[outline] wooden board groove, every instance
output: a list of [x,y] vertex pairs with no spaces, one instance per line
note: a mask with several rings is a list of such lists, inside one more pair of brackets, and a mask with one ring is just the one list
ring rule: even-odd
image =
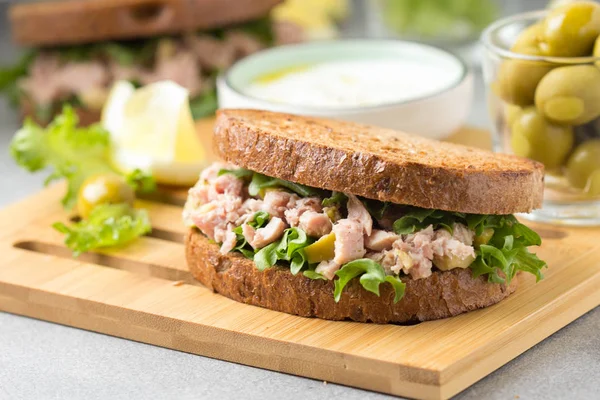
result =
[[544,243],[538,253],[551,264],[544,280],[535,285],[533,277],[521,276],[519,291],[498,305],[449,319],[407,326],[363,324],[302,318],[238,303],[213,293],[193,280],[186,268],[181,240],[185,231],[181,223],[180,201],[185,191],[160,197],[160,202],[145,199],[140,204],[149,210],[156,232],[125,247],[72,258],[62,244],[62,237],[49,226],[53,222],[70,218],[58,204],[63,188],[55,185],[0,212],[0,310],[205,356],[397,395],[420,398],[448,398],[495,370],[600,303],[600,229],[576,229],[533,224],[543,237]]

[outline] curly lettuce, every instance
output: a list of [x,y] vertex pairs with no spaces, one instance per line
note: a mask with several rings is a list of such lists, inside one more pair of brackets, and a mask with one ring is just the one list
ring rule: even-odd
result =
[[52,224],[53,228],[66,235],[63,243],[73,251],[73,255],[77,256],[89,250],[125,244],[151,231],[150,219],[146,210],[135,209],[126,203],[120,204],[102,204],[95,207],[88,218],[75,223],[71,226],[59,222]]
[[465,225],[475,232],[476,238],[482,236],[485,231],[493,232],[487,243],[476,245],[476,259],[470,266],[475,277],[485,275],[489,282],[510,284],[517,272],[521,271],[533,274],[538,281],[543,278],[542,269],[546,268],[547,264],[538,258],[536,254],[529,252],[528,247],[541,245],[541,238],[537,233],[518,221],[513,215],[491,215],[469,214],[411,207],[402,207],[403,215],[394,222],[393,227],[396,234],[410,234],[432,225],[434,229],[444,228],[452,232],[452,225],[457,222]]
[[[393,225],[393,231],[399,235],[412,234],[431,226],[435,229],[443,228],[452,233],[454,224],[459,223],[468,226],[475,234],[475,248],[476,260],[469,266],[474,277],[484,276],[490,283],[509,284],[519,271],[533,274],[538,281],[543,278],[542,270],[548,265],[535,254],[529,251],[528,247],[541,245],[541,238],[537,233],[521,223],[512,215],[486,215],[462,213],[400,205],[370,199],[360,198],[374,220],[378,221],[390,216],[396,216]],[[316,264],[308,264],[303,249],[315,241],[298,228],[288,228],[281,239],[257,251],[253,250],[246,242],[242,234],[241,226],[234,230],[238,236],[238,244],[235,249],[254,261],[258,269],[262,271],[273,266],[281,260],[284,266],[288,264],[293,275],[300,273],[311,279],[327,279],[315,271]],[[381,265],[373,260],[365,258],[353,261],[343,265],[336,273],[334,297],[338,302],[344,288],[355,277],[366,290],[379,295],[379,285],[388,282],[395,290],[395,303],[404,296],[405,285],[398,275],[387,275]],[[303,197],[312,196],[321,196],[323,206],[345,207],[348,197],[344,193],[319,189],[263,175],[244,168],[232,169],[222,169],[217,174],[231,174],[247,182],[250,196],[258,196],[267,188],[280,188],[289,190]],[[252,226],[258,228],[266,225],[268,218],[255,218]]]
[[342,292],[345,287],[352,279],[357,278],[364,289],[379,296],[380,294],[379,289],[380,285],[387,282],[391,284],[395,292],[394,303],[397,303],[404,295],[406,285],[397,276],[387,275],[381,265],[375,261],[367,258],[363,258],[346,263],[336,272],[337,279],[334,283],[335,286],[334,295],[335,302],[339,302]]
[[285,188],[303,197],[316,196],[323,195],[326,191],[312,187],[300,184],[277,178],[270,177],[244,168],[233,169],[235,170],[225,169],[221,169],[218,173],[219,176],[225,174],[231,174],[238,178],[245,179],[250,179],[248,190],[251,196],[257,196],[262,193],[263,190],[270,188]]
[[[62,200],[62,205],[69,210],[75,205],[80,188],[88,177],[98,174],[121,174],[111,166],[109,158],[110,144],[110,134],[98,124],[79,128],[77,116],[71,107],[65,106],[62,112],[45,128],[27,119],[23,126],[14,136],[10,145],[11,154],[18,165],[31,172],[46,170],[51,171],[44,181],[46,185],[53,181],[64,179],[67,183],[67,190]],[[88,219],[80,221],[70,227],[60,222],[53,224],[54,228],[65,234],[65,244],[72,249],[75,255],[93,249],[124,244],[149,232],[151,228],[148,215],[145,210],[136,210],[125,204],[100,204],[93,209]],[[124,176],[124,180],[139,194],[156,190],[156,183],[151,175],[136,169]]]
[[15,135],[10,145],[10,151],[17,164],[29,171],[34,172],[48,168],[52,170],[46,180],[46,184],[58,179],[65,179],[68,184],[67,192],[61,201],[66,208],[72,208],[76,201],[76,196],[81,185],[86,178],[94,174],[115,172],[109,164],[109,155],[110,137],[108,132],[99,125],[95,124],[88,127],[78,127],[78,117],[71,107],[65,106],[61,114],[54,119],[47,127],[43,128],[31,120],[26,120],[23,126]]
[[[315,280],[326,280],[328,279],[315,271],[316,264],[309,264],[303,249],[316,241],[308,235],[303,230],[296,227],[289,228],[285,230],[282,238],[260,249],[255,250],[250,247],[242,233],[242,226],[234,227],[234,232],[237,236],[237,243],[233,250],[242,253],[245,257],[253,260],[258,270],[263,271],[274,266],[281,261],[290,268],[290,272],[294,275],[302,272],[305,277]],[[349,281],[358,276],[360,284],[367,290],[379,296],[379,286],[383,283],[390,283],[395,291],[394,303],[398,302],[404,295],[405,285],[397,276],[388,276],[380,264],[370,259],[360,259],[348,263],[342,266],[336,274],[339,279],[335,280],[334,300],[338,303],[340,299],[342,291]],[[247,223],[256,229],[266,226],[270,219],[270,215],[262,210],[255,213]]]

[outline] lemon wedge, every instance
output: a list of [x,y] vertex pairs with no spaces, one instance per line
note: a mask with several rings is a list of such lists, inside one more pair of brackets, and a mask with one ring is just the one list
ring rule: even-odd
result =
[[110,132],[112,143],[112,163],[119,170],[126,173],[138,168],[152,173],[158,183],[173,185],[192,185],[197,181],[199,173],[211,161],[205,146],[198,137],[189,106],[189,93],[186,89],[171,81],[160,81],[138,89],[126,81],[118,81],[112,88],[102,112],[102,126]]

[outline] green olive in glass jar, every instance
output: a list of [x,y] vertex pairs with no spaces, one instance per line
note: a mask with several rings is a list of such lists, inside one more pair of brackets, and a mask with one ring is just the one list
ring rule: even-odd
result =
[[115,174],[98,174],[90,177],[85,180],[79,190],[77,200],[77,209],[79,214],[83,219],[87,218],[94,207],[100,204],[128,203],[133,205],[135,198],[135,193],[133,188],[121,177]]
[[[595,57],[600,57],[600,36],[598,36],[595,42],[592,55]],[[600,61],[597,61],[595,62],[596,66],[600,68]]]
[[534,104],[536,88],[543,77],[552,70],[552,66],[545,62],[541,61],[512,59],[504,61],[500,67],[497,79],[492,88],[501,99],[511,104],[523,107]]
[[600,34],[600,4],[593,1],[578,1],[557,8],[549,13],[542,23],[543,27],[541,34],[540,48],[543,54],[548,56],[565,57],[572,57],[589,56],[592,52],[595,40]]
[[577,147],[568,160],[565,171],[565,175],[570,184],[574,187],[583,190],[591,195],[600,195],[600,139],[595,139],[583,143]]
[[584,124],[600,116],[600,70],[592,65],[577,65],[555,68],[541,79],[535,93],[535,104],[545,117],[556,123],[574,125]]
[[542,54],[539,48],[542,36],[543,28],[543,23],[537,23],[530,26],[525,29],[520,33],[515,42],[510,49],[511,51],[522,54]]
[[514,105],[510,104],[506,104],[504,108],[504,114],[506,122],[506,124],[509,128],[515,122],[520,115],[523,110],[521,107]]
[[574,139],[573,129],[568,126],[555,125],[550,122],[541,115],[535,107],[529,107],[521,112],[516,120],[511,126],[511,147],[514,154],[532,159],[543,163],[547,169],[554,169],[560,167],[571,150]]

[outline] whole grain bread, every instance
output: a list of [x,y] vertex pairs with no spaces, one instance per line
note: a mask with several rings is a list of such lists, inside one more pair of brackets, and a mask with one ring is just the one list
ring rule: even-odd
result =
[[530,211],[541,206],[544,174],[543,164],[507,154],[495,154],[487,151],[449,143],[436,141],[387,129],[354,123],[254,110],[227,109],[218,111],[214,134],[215,149],[222,158],[237,165],[266,175],[320,188],[344,192],[393,203],[468,213],[489,214],[507,214]]
[[9,14],[12,38],[20,45],[37,46],[76,44],[117,39],[134,39],[167,34],[175,34],[201,30],[208,30],[253,20],[266,16],[271,9],[283,0],[96,0],[61,0],[12,5]]
[[489,283],[482,277],[473,278],[470,269],[455,269],[447,272],[435,271],[430,278],[415,280],[403,277],[406,286],[406,296],[397,303],[393,304],[394,292],[390,284],[381,284],[379,297],[365,290],[356,279],[352,280],[343,291],[340,301],[336,303],[333,295],[334,281],[312,280],[300,274],[293,276],[288,268],[276,266],[261,272],[257,269],[253,261],[237,253],[220,254],[218,245],[212,243],[197,230],[191,229],[185,238],[187,263],[193,276],[207,287],[236,301],[305,317],[315,317],[332,320],[351,320],[361,322],[390,323],[408,323],[445,318],[492,305],[504,299],[516,290],[517,280],[513,280],[509,286]]

